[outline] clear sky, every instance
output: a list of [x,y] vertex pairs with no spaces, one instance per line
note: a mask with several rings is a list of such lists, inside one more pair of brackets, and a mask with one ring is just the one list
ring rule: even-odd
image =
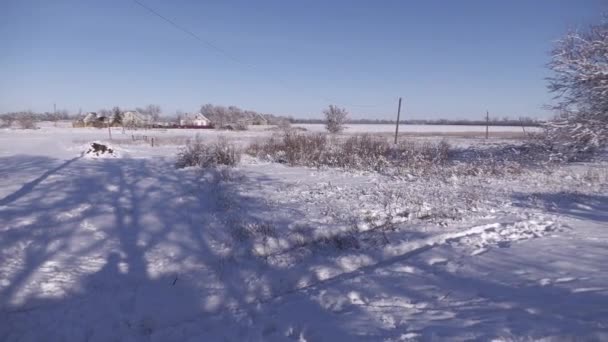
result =
[[0,112],[18,110],[51,111],[55,102],[60,109],[92,111],[117,105],[125,109],[152,103],[161,105],[165,113],[172,114],[175,110],[194,111],[203,103],[238,106],[263,112],[309,118],[320,117],[322,109],[331,103],[346,107],[355,118],[391,118],[395,116],[397,97],[405,97],[405,118],[481,118],[487,108],[493,116],[548,116],[542,108],[552,97],[546,92],[547,61],[552,42],[569,29],[581,28],[599,20],[608,3],[600,0],[512,0],[413,1],[399,0],[230,1],[226,0],[188,1],[138,0],[200,37],[200,41],[174,27],[130,0],[0,0]]

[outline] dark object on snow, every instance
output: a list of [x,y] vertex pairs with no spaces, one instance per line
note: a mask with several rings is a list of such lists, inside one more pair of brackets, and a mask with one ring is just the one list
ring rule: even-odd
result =
[[97,157],[98,155],[107,153],[110,154],[114,154],[114,150],[105,145],[97,143],[92,143],[90,149],[85,153],[89,154],[94,153]]

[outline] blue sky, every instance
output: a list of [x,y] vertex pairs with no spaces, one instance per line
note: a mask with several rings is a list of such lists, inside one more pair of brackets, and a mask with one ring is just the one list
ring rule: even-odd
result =
[[480,118],[488,109],[494,117],[549,116],[541,107],[552,99],[545,87],[546,67],[551,43],[569,29],[581,28],[598,21],[608,5],[602,0],[424,1],[319,1],[183,1],[139,0],[219,49],[211,48],[151,14],[131,0],[0,0],[0,112],[27,109],[50,112],[54,105],[73,111],[92,111],[117,105],[127,109],[152,103],[161,105],[165,113],[172,114],[175,110],[194,111],[203,103],[234,105],[263,112],[304,117],[321,117],[321,110],[331,103],[345,107],[357,118],[394,118],[397,97],[404,96],[405,118]]

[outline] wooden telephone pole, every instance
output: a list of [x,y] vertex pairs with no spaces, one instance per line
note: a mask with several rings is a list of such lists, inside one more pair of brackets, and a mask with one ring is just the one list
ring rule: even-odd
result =
[[395,135],[394,142],[394,144],[397,144],[399,127],[400,119],[400,113],[401,109],[402,99],[403,98],[399,97],[398,105],[398,109]]
[[488,139],[489,137],[489,111],[486,111],[486,127],[485,138]]

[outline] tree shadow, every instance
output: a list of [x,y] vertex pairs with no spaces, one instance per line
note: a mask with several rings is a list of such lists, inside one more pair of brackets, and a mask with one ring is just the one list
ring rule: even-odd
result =
[[[557,338],[573,338],[592,339],[605,329],[604,322],[608,315],[608,298],[605,291],[576,292],[569,288],[554,284],[546,286],[519,278],[512,274],[508,276],[499,273],[513,269],[513,264],[531,273],[537,272],[538,263],[533,256],[521,256],[516,253],[500,252],[499,258],[489,256],[475,265],[473,275],[466,272],[450,272],[444,267],[431,266],[421,259],[413,260],[411,264],[424,272],[432,274],[431,284],[440,292],[456,298],[439,307],[452,317],[447,323],[441,320],[431,321],[420,331],[423,335],[436,337],[465,336],[474,330],[477,339],[486,340],[498,337],[524,337],[533,339],[550,337]],[[545,251],[544,255],[549,255],[553,258],[561,259],[558,251]],[[592,265],[597,270],[603,269],[602,265]],[[551,270],[547,270],[541,274],[552,274]],[[570,256],[565,255],[562,260],[568,260]],[[580,262],[597,262],[597,260]]]
[[[290,249],[294,220],[305,221],[306,215],[295,205],[275,205],[254,191],[262,184],[278,184],[278,178],[261,174],[226,173],[220,170],[176,170],[169,159],[124,159],[78,160],[56,171],[0,209],[0,340],[23,339],[53,341],[76,340],[105,341],[112,340],[155,341],[208,340],[283,340],[293,338],[349,340],[378,338],[406,330],[402,326],[392,330],[377,323],[375,314],[361,306],[327,303],[353,292],[366,292],[367,296],[406,297],[418,302],[434,300],[428,285],[463,296],[477,296],[473,289],[486,289],[485,302],[462,302],[458,308],[443,308],[455,312],[458,318],[452,322],[428,315],[407,317],[420,325],[423,336],[447,337],[460,334],[467,329],[479,331],[481,337],[495,336],[508,321],[496,321],[496,307],[488,304],[509,300],[513,306],[505,313],[533,318],[525,309],[531,307],[544,312],[556,311],[556,299],[573,294],[563,291],[532,287],[522,289],[488,280],[433,270],[422,264],[415,264],[425,276],[390,271],[396,266],[413,261],[427,248],[352,271],[340,261],[342,256],[374,260],[375,249],[337,248],[330,239],[312,248]],[[586,319],[579,315],[567,315],[561,310],[562,318],[552,315],[538,328],[518,321],[518,333],[533,333],[556,326],[558,332],[577,332],[585,323],[573,323],[571,331],[564,323],[568,318]],[[566,309],[574,311],[605,303],[605,297],[595,293],[580,293],[566,300]],[[41,158],[27,167],[32,174],[63,162]],[[16,163],[5,171],[9,177],[21,170]],[[312,232],[303,231],[304,241],[312,241]],[[264,254],[273,248],[277,244],[276,255]],[[465,321],[478,323],[463,326]],[[337,276],[325,276],[333,271]]]
[[[277,211],[260,198],[242,195],[236,185],[255,186],[255,182],[275,182],[270,178],[244,179],[238,182],[223,181],[217,173],[202,173],[191,170],[175,170],[170,159],[119,159],[67,161],[38,178],[0,209],[2,224],[0,239],[0,257],[4,261],[0,269],[0,340],[26,339],[54,341],[71,340],[107,341],[112,339],[176,341],[194,337],[204,339],[281,339],[307,333],[300,322],[307,314],[328,315],[313,300],[300,304],[307,309],[290,320],[271,316],[272,308],[261,306],[257,299],[281,289],[273,285],[283,272],[251,253],[254,248],[254,241],[235,242],[231,233],[235,224],[265,220],[265,216]],[[351,340],[350,332],[334,325],[329,336]],[[272,223],[278,227],[288,224],[285,218],[299,213],[292,211]],[[18,173],[19,168],[9,169],[7,175]],[[43,165],[32,165],[32,170],[44,169]],[[39,163],[48,165],[49,160],[39,159]]]
[[[379,339],[391,336],[397,339],[410,333],[417,340],[475,340],[484,341],[497,339],[602,340],[608,337],[605,331],[608,314],[608,288],[583,288],[578,290],[557,284],[542,285],[525,279],[520,275],[510,273],[515,267],[532,273],[550,274],[556,270],[538,270],[539,265],[534,256],[506,252],[477,261],[468,260],[468,269],[454,271],[443,265],[430,265],[422,254],[432,248],[428,247],[350,273],[346,273],[334,281],[324,282],[305,290],[310,297],[327,297],[327,301],[339,302],[339,297],[346,297],[347,305],[338,309],[358,318],[376,312],[384,324],[367,327],[369,334]],[[580,259],[581,267],[589,267],[596,271],[606,268],[596,262],[603,260],[597,257],[592,260]],[[569,260],[571,255],[560,255],[559,251],[546,251],[544,255],[561,260]],[[358,302],[350,303],[347,298],[357,298]],[[452,250],[446,255],[455,256]],[[465,256],[473,260],[479,257]]]
[[[33,180],[25,184],[18,190],[8,195],[0,200],[0,206],[7,205],[32,191],[36,186],[45,180],[50,176],[58,172],[62,169],[68,166],[82,157],[76,157],[62,163],[58,166],[45,172],[41,175]],[[29,157],[19,156],[12,156],[14,157],[1,158],[2,168],[2,173],[8,174],[9,170],[20,169],[20,172],[30,173],[32,168],[37,169],[36,165],[40,163],[40,160],[32,162]]]
[[599,222],[608,222],[608,196],[602,195],[585,194],[561,191],[562,192],[531,193],[533,194],[519,193],[513,194],[514,204],[519,207],[541,209],[557,214],[574,218]]

